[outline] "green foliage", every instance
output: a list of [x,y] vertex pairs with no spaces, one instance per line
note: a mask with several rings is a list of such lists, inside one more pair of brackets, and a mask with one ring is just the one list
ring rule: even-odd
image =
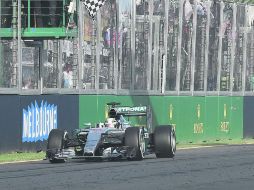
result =
[[0,154],[0,163],[7,162],[17,162],[21,161],[36,160],[43,160],[41,159],[45,158],[45,152],[41,152],[37,153],[12,153]]

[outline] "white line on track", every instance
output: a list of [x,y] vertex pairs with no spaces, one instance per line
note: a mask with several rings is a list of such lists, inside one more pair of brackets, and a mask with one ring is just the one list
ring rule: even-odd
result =
[[215,145],[213,146],[201,146],[191,147],[181,148],[177,148],[177,150],[182,150],[195,149],[206,148],[210,148],[215,147],[222,146],[224,145]]

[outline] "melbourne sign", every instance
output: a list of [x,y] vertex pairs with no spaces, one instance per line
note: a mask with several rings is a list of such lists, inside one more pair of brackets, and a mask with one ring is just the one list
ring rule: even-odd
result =
[[27,109],[23,109],[23,129],[22,142],[33,142],[42,141],[47,139],[50,131],[53,129],[57,128],[57,106],[49,104],[48,103],[43,101],[39,104],[38,105],[36,101],[35,102],[28,106]]

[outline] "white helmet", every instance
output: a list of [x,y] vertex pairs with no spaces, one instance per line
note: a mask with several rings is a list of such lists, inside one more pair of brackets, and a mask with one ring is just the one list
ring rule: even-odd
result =
[[106,127],[114,128],[116,123],[115,119],[113,118],[108,118],[105,124]]

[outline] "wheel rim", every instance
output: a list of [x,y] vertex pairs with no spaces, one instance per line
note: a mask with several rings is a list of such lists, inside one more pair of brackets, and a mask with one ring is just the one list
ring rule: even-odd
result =
[[144,159],[145,146],[145,142],[141,131],[139,131],[139,146],[142,159],[143,157]]
[[171,144],[171,149],[173,154],[175,154],[176,148],[176,139],[174,133],[175,132],[171,132],[171,142],[170,140]]

